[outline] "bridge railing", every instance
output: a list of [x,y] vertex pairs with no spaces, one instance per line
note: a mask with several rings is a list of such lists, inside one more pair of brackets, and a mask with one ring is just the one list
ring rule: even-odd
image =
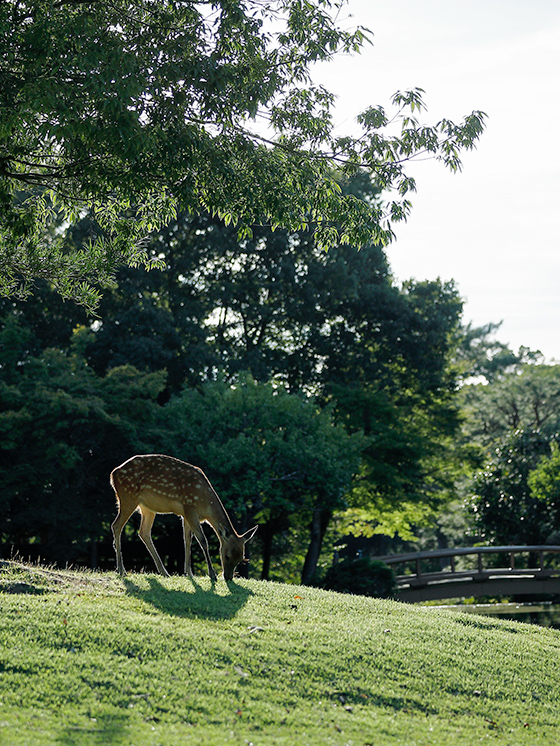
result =
[[[559,570],[546,568],[544,558],[546,553],[553,553],[560,554],[560,545],[514,545],[510,546],[490,546],[453,548],[431,551],[427,551],[375,557],[389,565],[412,564],[415,570],[397,576],[397,586],[422,584],[446,576],[450,579],[479,578],[497,575],[527,575],[543,577],[554,574],[558,574]],[[493,554],[506,554],[509,558],[508,567],[504,568],[491,567],[485,569],[483,561],[483,556]],[[448,558],[451,570],[430,571],[426,572],[422,570],[422,561]],[[515,568],[515,556],[519,554],[530,554],[538,556],[538,566],[533,568]],[[456,570],[456,558],[470,555],[476,556],[476,570]]]

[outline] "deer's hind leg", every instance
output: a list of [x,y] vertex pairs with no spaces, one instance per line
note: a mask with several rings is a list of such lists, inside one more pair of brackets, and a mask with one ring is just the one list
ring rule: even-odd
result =
[[139,505],[134,501],[125,499],[121,499],[115,488],[118,506],[118,513],[111,527],[113,535],[113,543],[116,555],[117,571],[120,575],[125,575],[125,570],[122,557],[121,538],[122,530]]
[[139,530],[139,535],[153,559],[160,574],[164,576],[169,576],[169,575],[153,543],[151,531],[156,514],[143,505],[140,507],[141,517],[141,522]]

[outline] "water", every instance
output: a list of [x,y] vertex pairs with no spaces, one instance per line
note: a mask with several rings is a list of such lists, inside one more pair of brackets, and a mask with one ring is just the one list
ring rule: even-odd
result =
[[502,619],[519,621],[560,630],[560,605],[546,602],[530,603],[472,604],[441,606],[437,607],[450,610],[496,617]]

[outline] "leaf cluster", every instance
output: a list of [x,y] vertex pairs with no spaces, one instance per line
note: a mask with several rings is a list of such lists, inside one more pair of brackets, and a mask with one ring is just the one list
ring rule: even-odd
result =
[[485,447],[497,442],[515,430],[522,429],[554,433],[560,429],[559,406],[560,400],[560,366],[554,365],[524,363],[519,365],[503,374],[493,382],[472,384],[462,392],[467,427],[472,436]]
[[496,449],[484,470],[476,477],[473,496],[469,501],[469,506],[481,537],[493,544],[527,544],[558,543],[558,523],[560,519],[560,499],[554,480],[557,476],[558,462],[556,440],[541,432],[528,429],[513,431]]
[[358,468],[363,442],[360,433],[350,434],[341,426],[335,424],[329,409],[320,409],[312,399],[287,392],[282,386],[272,383],[259,385],[250,376],[241,375],[230,385],[224,381],[209,382],[198,389],[186,389],[165,406],[164,431],[170,434],[166,441],[167,450],[200,466],[212,474],[218,492],[240,519],[242,527],[250,526],[255,520],[267,524],[282,526],[301,521],[319,496],[321,504],[326,508],[342,507],[352,477]]
[[[396,115],[390,120],[381,109],[369,110],[359,119],[364,131],[357,137],[336,137],[332,124],[333,95],[311,81],[310,66],[335,54],[359,50],[368,35],[361,28],[348,32],[335,19],[344,2],[325,0],[222,0],[211,2],[141,0],[81,3],[64,0],[7,0],[0,7],[0,291],[5,294],[26,293],[33,277],[53,281],[65,297],[77,298],[91,309],[98,301],[95,285],[111,285],[116,268],[123,263],[151,265],[143,239],[181,211],[208,212],[236,225],[241,236],[250,236],[253,225],[266,224],[294,231],[311,226],[318,246],[327,248],[342,241],[360,246],[372,241],[386,243],[393,235],[392,223],[406,218],[411,206],[405,195],[415,187],[403,168],[411,158],[427,155],[440,159],[453,170],[460,168],[459,152],[474,145],[482,132],[484,115],[476,111],[457,125],[444,119],[433,127],[422,125],[414,116],[422,107],[421,90],[395,95]],[[362,202],[338,189],[333,169],[350,174],[367,167],[383,189],[396,191],[387,207]],[[68,244],[66,227],[85,214],[97,225],[82,253]],[[400,124],[400,132],[394,135],[384,131]]]
[[12,544],[23,543],[33,537],[41,538],[45,559],[63,563],[83,559],[87,543],[101,538],[106,532],[113,502],[108,485],[108,474],[118,463],[136,452],[145,450],[156,424],[156,399],[164,384],[165,373],[141,373],[128,366],[113,369],[104,379],[99,379],[76,351],[68,353],[52,348],[36,356],[28,353],[25,331],[12,320],[0,334],[0,343],[5,342],[9,354],[0,356],[0,476],[4,486],[0,500],[4,520],[1,536]]

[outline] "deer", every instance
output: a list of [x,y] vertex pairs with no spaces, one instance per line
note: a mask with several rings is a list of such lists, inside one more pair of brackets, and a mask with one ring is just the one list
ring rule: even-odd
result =
[[236,532],[220,499],[203,471],[197,467],[170,456],[155,454],[133,456],[111,472],[110,481],[116,496],[118,513],[111,527],[113,535],[118,574],[125,575],[121,545],[121,532],[134,512],[139,511],[141,515],[139,535],[151,555],[160,574],[164,576],[169,575],[152,541],[151,531],[156,515],[174,513],[182,519],[185,554],[184,573],[192,579],[191,556],[192,533],[203,550],[211,580],[216,582],[217,578],[210,556],[207,539],[200,525],[208,522],[217,535],[220,543],[220,554],[224,580],[232,580],[236,566],[243,561],[245,544],[255,535],[258,525],[241,535]]

